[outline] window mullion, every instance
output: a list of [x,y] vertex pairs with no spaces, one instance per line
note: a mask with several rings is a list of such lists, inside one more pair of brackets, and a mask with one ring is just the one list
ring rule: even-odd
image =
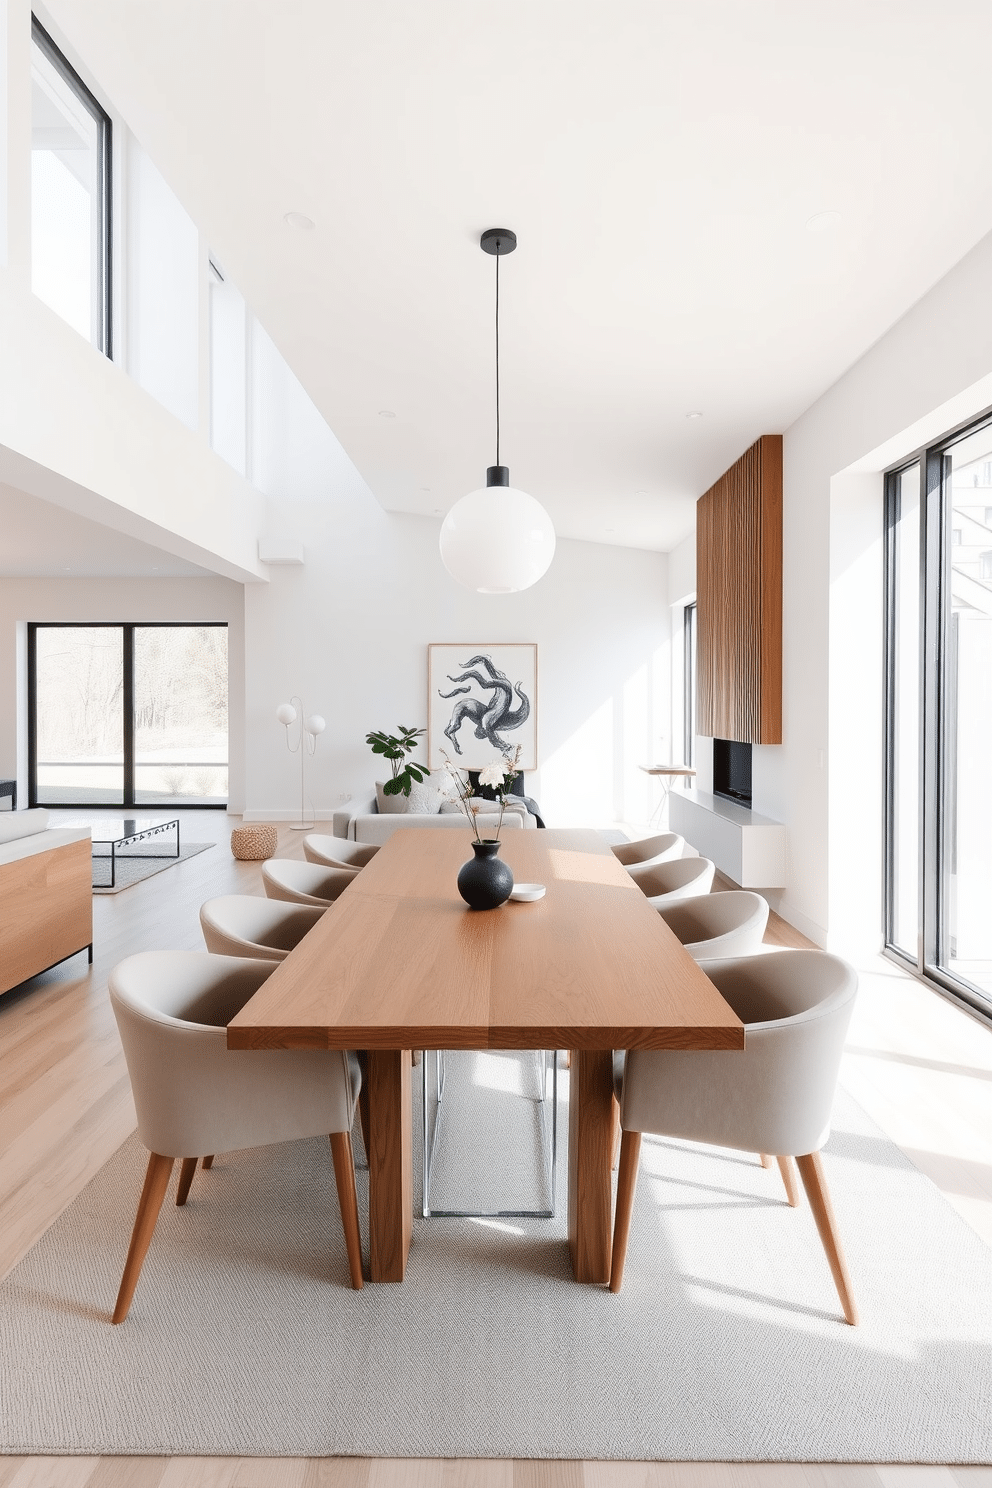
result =
[[124,770],[123,793],[125,807],[135,807],[135,722],[134,711],[135,699],[134,676],[134,624],[124,624],[123,629],[123,744]]

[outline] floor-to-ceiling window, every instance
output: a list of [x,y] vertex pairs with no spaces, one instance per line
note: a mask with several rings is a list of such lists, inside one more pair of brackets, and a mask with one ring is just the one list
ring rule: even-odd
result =
[[935,444],[911,464],[888,475],[886,488],[887,616],[886,941],[891,952],[911,962],[924,975],[986,1012],[992,1012],[992,509],[992,417]]
[[31,804],[61,806],[224,806],[228,795],[228,670],[226,625],[109,624],[65,625],[39,623],[29,626],[28,674],[30,702],[29,768]]

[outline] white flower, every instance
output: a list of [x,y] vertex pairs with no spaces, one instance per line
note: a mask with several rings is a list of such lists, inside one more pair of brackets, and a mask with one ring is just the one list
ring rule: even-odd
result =
[[503,782],[506,771],[506,760],[500,759],[484,767],[479,774],[479,784],[490,788],[500,786]]

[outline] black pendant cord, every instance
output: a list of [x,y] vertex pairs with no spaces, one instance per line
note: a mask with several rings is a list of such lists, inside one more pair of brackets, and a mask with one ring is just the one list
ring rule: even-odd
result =
[[496,467],[500,466],[500,446],[499,355],[499,266],[500,256],[498,250],[495,261],[496,267],[495,322],[495,357],[496,379]]

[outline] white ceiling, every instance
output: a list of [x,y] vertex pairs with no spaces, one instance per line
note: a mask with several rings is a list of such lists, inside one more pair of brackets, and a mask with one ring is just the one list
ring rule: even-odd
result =
[[[514,482],[545,503],[562,535],[667,550],[691,529],[693,501],[758,434],[781,431],[992,227],[992,135],[987,114],[992,8],[985,0],[747,0],[504,0],[486,7],[474,0],[48,0],[51,19],[170,181],[385,507],[431,514],[481,483],[493,459],[493,262],[476,245],[487,226],[514,228],[520,247],[502,266],[503,458]],[[834,227],[810,232],[808,218],[840,212]],[[316,222],[309,233],[284,223],[293,210]]]
[[0,576],[10,578],[45,577],[53,578],[146,577],[156,578],[210,576],[209,571],[164,552],[151,545],[0,482]]

